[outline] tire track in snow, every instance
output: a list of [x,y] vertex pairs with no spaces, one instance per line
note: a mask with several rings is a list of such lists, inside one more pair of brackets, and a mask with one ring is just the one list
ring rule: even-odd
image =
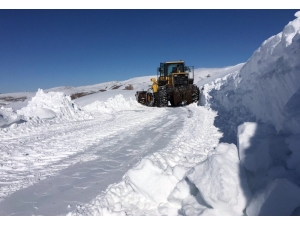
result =
[[116,113],[112,116],[106,114],[97,116],[92,120],[72,122],[67,122],[60,124],[51,124],[51,121],[36,125],[24,124],[16,129],[26,130],[22,133],[13,129],[0,130],[0,137],[1,141],[0,146],[0,198],[7,196],[17,190],[30,186],[30,185],[55,174],[70,165],[80,161],[86,161],[94,159],[98,157],[91,153],[81,154],[81,153],[91,151],[92,147],[99,145],[111,137],[122,133],[132,129],[139,129],[165,113],[165,110],[152,110],[145,108],[147,117],[141,118],[141,111],[124,111]]

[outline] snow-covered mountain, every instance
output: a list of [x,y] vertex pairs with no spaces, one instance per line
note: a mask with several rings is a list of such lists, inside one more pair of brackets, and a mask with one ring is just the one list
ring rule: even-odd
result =
[[269,38],[256,50],[246,63],[224,68],[203,68],[195,70],[195,84],[204,87],[203,96],[200,103],[182,107],[153,108],[142,106],[135,101],[134,95],[137,90],[147,89],[153,76],[134,78],[124,81],[117,81],[82,87],[61,87],[29,93],[1,94],[0,123],[0,198],[0,215],[185,215],[189,216],[260,215],[300,215],[300,104],[300,11],[295,19],[287,24],[280,33]]

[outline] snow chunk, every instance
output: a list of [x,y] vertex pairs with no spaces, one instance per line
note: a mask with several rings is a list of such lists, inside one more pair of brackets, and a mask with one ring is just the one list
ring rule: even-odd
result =
[[294,16],[298,18],[300,18],[300,11],[299,11],[295,13]]
[[182,166],[178,165],[177,165],[173,167],[173,174],[178,180],[182,180],[184,177],[187,171],[187,169]]
[[56,115],[54,111],[50,109],[44,108],[36,108],[36,110],[32,112],[31,116],[35,117],[39,117],[41,119],[51,119],[56,117]]
[[210,206],[218,211],[215,214],[223,213],[223,215],[243,215],[243,211],[247,203],[247,198],[251,195],[247,185],[245,172],[242,167],[239,166],[239,161],[236,147],[234,144],[221,143],[216,148],[214,152],[204,161],[198,164],[191,173],[187,175],[188,179],[196,185],[204,201]]
[[83,107],[84,110],[88,112],[93,112],[110,113],[122,110],[131,110],[142,106],[136,101],[131,99],[128,101],[124,98],[124,96],[120,94],[110,98],[106,101],[104,102],[100,101],[96,101],[90,104]]
[[14,111],[10,108],[8,108],[0,107],[0,127],[8,126],[13,123],[15,123],[21,121],[21,117]]
[[272,182],[264,189],[256,193],[253,197],[249,205],[246,210],[247,215],[252,216],[287,216],[291,215],[296,208],[300,206],[300,188],[286,179],[277,179]]
[[27,106],[17,111],[18,114],[23,116],[26,118],[49,119],[58,118],[65,120],[73,120],[92,119],[91,115],[81,110],[76,104],[72,102],[70,96],[66,96],[63,92],[50,92],[46,93],[41,89],[39,89],[36,94],[28,104]]
[[147,159],[142,159],[140,163],[135,167],[128,171],[127,176],[132,186],[135,191],[142,194],[153,201],[157,203],[166,202],[168,197],[178,182],[178,180],[171,174],[157,167],[151,160]]
[[[179,182],[171,193],[168,197],[168,201],[174,204],[181,205],[183,200],[187,198],[189,196],[191,196],[191,184],[188,179],[185,179],[180,182]],[[195,188],[197,189],[196,186]]]
[[246,122],[239,126],[238,127],[238,131],[237,135],[238,141],[239,157],[243,166],[250,171],[257,172],[258,170],[262,170],[266,171],[270,167],[272,160],[269,154],[269,147],[268,142],[267,133],[264,126],[258,124],[253,122]]

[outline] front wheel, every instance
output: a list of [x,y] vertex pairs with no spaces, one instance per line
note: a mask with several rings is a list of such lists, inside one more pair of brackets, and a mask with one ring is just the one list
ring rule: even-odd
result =
[[166,107],[168,106],[168,102],[167,93],[166,86],[161,86],[160,88],[159,86],[158,93],[157,106],[160,107]]

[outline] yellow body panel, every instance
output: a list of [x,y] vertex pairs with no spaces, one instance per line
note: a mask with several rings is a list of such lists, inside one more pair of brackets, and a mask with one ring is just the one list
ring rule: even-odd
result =
[[151,78],[152,83],[153,81],[152,88],[154,93],[156,93],[158,90],[158,84],[155,78]]

